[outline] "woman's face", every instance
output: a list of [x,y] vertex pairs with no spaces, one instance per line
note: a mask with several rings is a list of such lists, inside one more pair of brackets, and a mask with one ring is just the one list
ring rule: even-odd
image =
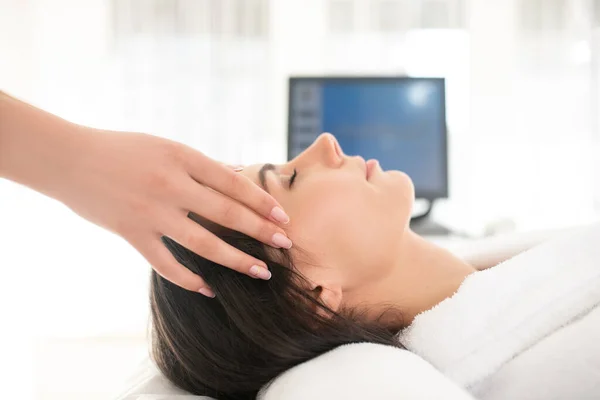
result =
[[333,136],[329,134],[322,134],[312,145],[296,158],[283,165],[255,165],[247,167],[241,172],[270,193],[283,207],[290,218],[290,223],[283,227],[295,246],[290,250],[296,266],[311,281],[326,284],[330,282],[339,286],[344,290],[351,290],[370,281],[386,275],[388,269],[393,268],[399,245],[405,232],[408,228],[414,196],[414,188],[411,180],[406,174],[398,171],[383,171],[375,160],[364,161],[360,156],[346,156]]

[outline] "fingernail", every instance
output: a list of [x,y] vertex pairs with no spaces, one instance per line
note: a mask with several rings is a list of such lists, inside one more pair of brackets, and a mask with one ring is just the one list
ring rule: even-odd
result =
[[239,172],[243,170],[245,168],[241,165],[233,165],[225,164],[227,167],[231,169],[235,172]]
[[215,294],[211,289],[204,287],[200,289],[199,288],[198,292],[207,297],[214,298],[215,296]]
[[256,277],[262,279],[267,280],[271,278],[271,272],[263,267],[256,265],[255,265],[250,268],[250,273]]
[[272,237],[272,241],[275,246],[281,248],[289,249],[292,247],[292,243],[290,239],[281,233],[277,232]]
[[284,212],[282,208],[281,208],[277,206],[272,209],[271,213],[271,217],[277,221],[286,224],[290,221],[289,216]]

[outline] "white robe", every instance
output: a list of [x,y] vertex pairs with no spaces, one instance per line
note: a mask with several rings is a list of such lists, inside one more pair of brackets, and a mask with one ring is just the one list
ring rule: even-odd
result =
[[511,399],[600,399],[600,225],[595,225],[538,246],[490,269],[477,272],[467,277],[456,293],[433,308],[418,315],[410,326],[400,334],[400,341],[409,349],[434,365],[438,370],[482,400]]

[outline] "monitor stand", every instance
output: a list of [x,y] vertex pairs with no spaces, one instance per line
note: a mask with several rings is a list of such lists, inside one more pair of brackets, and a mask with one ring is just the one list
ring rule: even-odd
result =
[[428,208],[423,214],[413,217],[410,222],[410,229],[419,235],[424,236],[447,236],[453,233],[451,230],[436,222],[431,219],[430,214],[433,207],[434,200],[428,200]]

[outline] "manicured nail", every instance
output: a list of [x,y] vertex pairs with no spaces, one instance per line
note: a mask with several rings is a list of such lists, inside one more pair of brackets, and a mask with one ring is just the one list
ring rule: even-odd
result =
[[256,265],[255,265],[250,268],[250,273],[256,277],[261,279],[268,280],[271,278],[271,272],[263,267]]
[[278,232],[273,235],[272,240],[273,244],[277,247],[282,248],[289,249],[292,247],[292,243],[290,239],[281,233]]
[[238,172],[243,171],[244,167],[241,165],[233,165],[225,164],[228,168],[232,169],[234,172]]
[[198,292],[207,297],[214,298],[215,296],[214,292],[211,289],[204,287],[200,289],[199,288]]
[[279,207],[277,206],[272,209],[271,213],[271,217],[277,221],[286,224],[290,221],[289,216]]

